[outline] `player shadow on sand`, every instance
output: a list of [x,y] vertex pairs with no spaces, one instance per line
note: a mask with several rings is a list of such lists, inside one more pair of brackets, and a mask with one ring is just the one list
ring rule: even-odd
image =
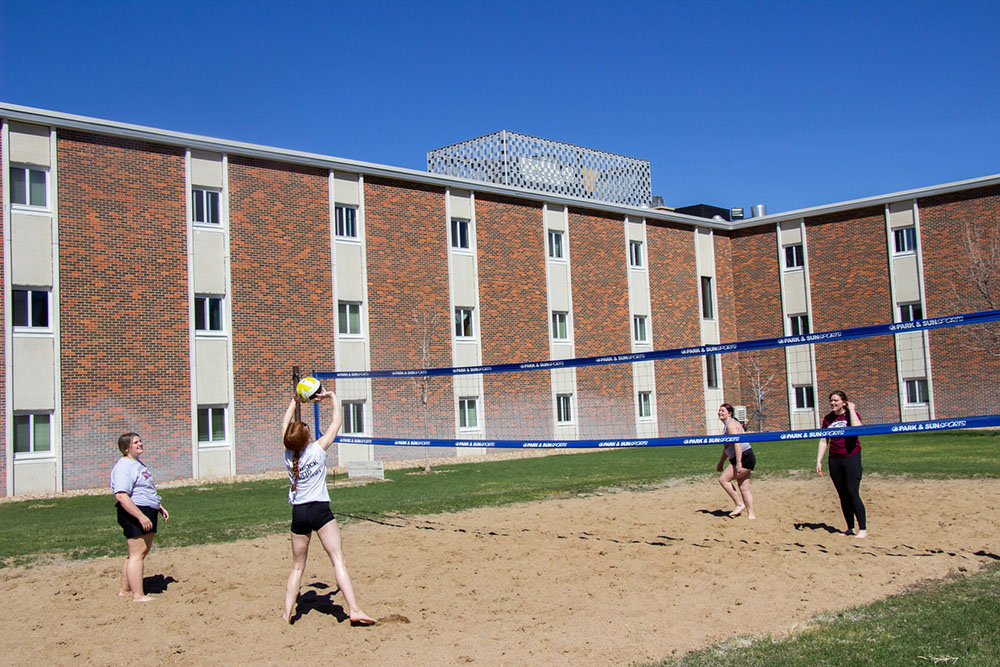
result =
[[171,576],[165,576],[161,574],[143,577],[143,587],[144,591],[147,595],[152,594],[161,594],[166,592],[169,585],[178,581]]
[[843,533],[843,530],[825,523],[799,522],[793,523],[795,530],[824,530],[829,533],[833,534],[838,533]]
[[714,510],[700,509],[696,512],[704,514],[709,514],[713,516],[718,517],[733,518],[729,515],[731,510],[724,510],[720,509]]
[[[307,590],[299,594],[296,603],[295,611],[288,623],[293,625],[299,618],[312,611],[334,616],[338,622],[350,621],[350,616],[342,606],[333,602],[333,597],[340,593],[339,587],[334,587],[328,592],[321,594],[314,590]],[[323,582],[312,582],[309,586],[315,589],[331,589],[329,585]]]

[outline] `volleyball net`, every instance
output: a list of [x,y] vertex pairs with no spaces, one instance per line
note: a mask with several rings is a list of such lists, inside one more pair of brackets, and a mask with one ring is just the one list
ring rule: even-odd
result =
[[[375,445],[389,459],[393,448],[442,448],[433,455],[454,453],[455,448],[597,448],[713,444],[727,441],[716,413],[723,401],[733,405],[748,431],[740,439],[751,442],[1000,426],[1000,310],[808,333],[808,322],[797,322],[803,334],[661,350],[471,366],[360,371],[312,371],[327,387],[334,383],[344,411],[344,427],[337,442],[355,445]],[[828,411],[827,395],[841,389],[855,402],[865,426],[842,429],[820,429],[821,419]],[[312,408],[317,433],[321,431],[318,408]]]

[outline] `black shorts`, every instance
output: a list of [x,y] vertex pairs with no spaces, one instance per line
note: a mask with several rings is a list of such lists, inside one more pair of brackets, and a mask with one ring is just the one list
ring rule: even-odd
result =
[[[742,452],[741,464],[744,469],[753,470],[756,464],[756,458],[752,449]],[[736,460],[735,456],[729,459],[731,464],[735,469],[736,465]]]
[[[128,539],[138,538],[147,533],[142,528],[140,521],[124,509],[120,503],[116,503],[117,515],[118,524],[122,527],[124,535]],[[152,527],[149,533],[156,533],[159,513],[159,508],[153,508],[142,506],[137,506],[140,511],[152,522]]]
[[300,535],[310,535],[313,531],[317,531],[331,521],[336,520],[328,502],[320,501],[293,505],[291,532]]

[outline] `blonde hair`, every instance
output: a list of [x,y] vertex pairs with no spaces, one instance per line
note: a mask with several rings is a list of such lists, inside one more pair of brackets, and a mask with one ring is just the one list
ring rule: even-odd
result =
[[293,452],[292,477],[292,491],[296,491],[299,472],[299,459],[302,452],[312,440],[308,426],[304,422],[298,421],[292,421],[286,429],[283,439],[284,448]]

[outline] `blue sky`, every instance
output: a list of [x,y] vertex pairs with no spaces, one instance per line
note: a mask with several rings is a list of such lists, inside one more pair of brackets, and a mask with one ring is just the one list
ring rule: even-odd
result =
[[705,203],[731,207],[763,203],[776,212],[1000,173],[1000,4],[995,1],[909,2],[605,2],[277,2],[0,0],[0,101],[148,126],[424,170],[427,150],[505,129],[650,160],[654,192],[672,206]]

